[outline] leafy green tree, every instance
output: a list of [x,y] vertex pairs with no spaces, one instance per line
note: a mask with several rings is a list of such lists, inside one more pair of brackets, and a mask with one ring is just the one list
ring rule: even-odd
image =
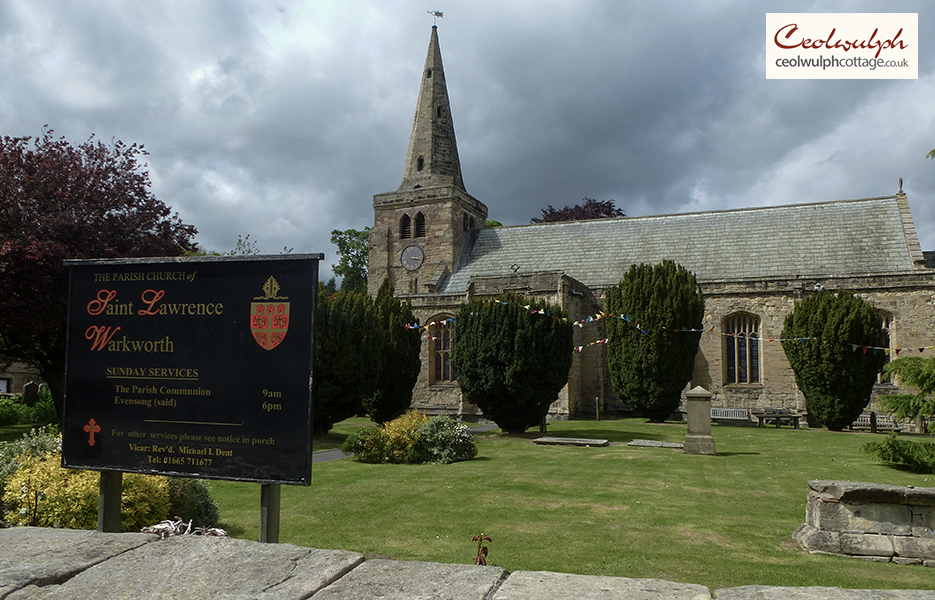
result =
[[896,377],[901,386],[906,385],[919,391],[915,394],[903,394],[885,395],[880,398],[880,408],[896,417],[913,420],[920,416],[925,417],[935,417],[935,358],[907,357],[897,359],[885,365],[884,371],[887,375]]
[[420,351],[421,347],[421,332],[417,329],[410,329],[405,326],[414,322],[415,318],[408,302],[404,303],[394,297],[394,289],[388,278],[383,280],[375,300],[375,305],[377,316],[382,325],[381,332],[383,336],[382,370],[375,394],[364,401],[364,407],[369,417],[374,421],[381,424],[388,422],[405,413],[411,405],[413,388],[418,378],[421,367]]
[[781,336],[783,349],[795,374],[796,383],[805,396],[809,413],[814,420],[833,431],[840,431],[856,419],[869,402],[874,384],[886,361],[885,353],[871,349],[880,343],[882,332],[882,322],[878,311],[870,304],[848,292],[822,290],[799,302],[786,318]]
[[379,322],[372,301],[368,295],[342,290],[327,296],[320,285],[316,317],[315,367],[316,389],[314,408],[313,432],[317,434],[327,433],[335,423],[360,413],[364,398],[373,396],[380,376],[382,356],[382,339]]
[[331,233],[331,242],[338,247],[339,262],[333,269],[335,274],[344,277],[340,289],[363,293],[367,293],[367,273],[369,257],[369,234],[372,227],[366,227],[362,230],[348,229],[343,231],[334,229]]
[[654,422],[663,422],[680,404],[682,390],[691,379],[700,338],[704,313],[704,299],[697,285],[694,274],[672,261],[666,260],[657,265],[632,265],[619,284],[607,291],[607,310],[620,318],[608,319],[608,361],[613,389],[619,397],[640,415]]
[[567,381],[572,358],[572,329],[560,308],[536,301],[528,302],[516,297],[503,297],[499,300],[473,301],[463,305],[455,319],[451,360],[460,388],[468,400],[476,405],[503,430],[509,433],[521,433],[530,427],[540,424]]
[[197,229],[186,224],[150,191],[150,178],[142,161],[147,154],[143,147],[115,141],[108,145],[92,138],[76,146],[54,135],[52,129],[45,129],[39,138],[0,136],[0,290],[0,363],[21,362],[36,368],[51,391],[59,416],[63,409],[64,398],[68,280],[63,261],[67,259],[177,256],[197,250],[193,240]]

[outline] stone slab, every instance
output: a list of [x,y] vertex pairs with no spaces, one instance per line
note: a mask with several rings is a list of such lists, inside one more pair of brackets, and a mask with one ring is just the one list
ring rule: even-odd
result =
[[581,575],[535,571],[518,571],[511,574],[496,593],[493,600],[589,600],[710,600],[712,597],[707,587],[695,584],[676,583],[653,579],[638,579]]
[[577,446],[592,447],[600,447],[608,445],[608,440],[602,439],[572,438],[545,436],[533,440],[534,444],[557,445]]
[[159,539],[156,535],[137,534],[98,533],[94,531],[25,527],[0,529],[0,599],[14,591],[32,584],[47,585],[61,582],[94,565]]
[[247,599],[304,599],[341,577],[364,560],[362,555],[353,552],[314,549],[287,544],[263,544],[238,539],[195,536],[177,536],[142,546],[98,564],[57,585],[26,587],[10,595],[9,600],[93,598],[99,600],[136,598],[157,599],[187,599],[222,598],[226,600]]
[[675,442],[668,442],[649,440],[635,439],[627,443],[627,446],[644,447],[651,447],[668,448],[681,449],[685,446],[683,443]]
[[919,590],[870,590],[848,589],[829,587],[773,587],[753,585],[716,590],[714,596],[718,600],[935,600],[935,591]]
[[397,561],[378,559],[367,561],[331,585],[314,595],[314,600],[359,600],[363,599],[400,600],[479,600],[487,598],[506,576],[506,571],[498,567]]

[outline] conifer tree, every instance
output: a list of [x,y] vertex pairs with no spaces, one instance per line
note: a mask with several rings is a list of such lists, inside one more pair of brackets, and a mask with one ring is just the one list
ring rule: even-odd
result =
[[371,298],[365,294],[341,290],[331,295],[325,295],[320,286],[316,317],[315,367],[316,389],[314,408],[313,432],[317,434],[327,433],[335,423],[355,415],[360,411],[364,399],[374,395],[382,367],[382,339],[379,322]]
[[520,433],[533,426],[540,424],[567,381],[573,352],[571,327],[560,308],[541,302],[529,302],[513,296],[497,300],[473,301],[462,306],[455,320],[451,362],[461,390],[467,399],[476,405],[503,430],[511,434]]
[[667,260],[655,266],[646,264],[632,265],[618,286],[609,289],[607,296],[607,310],[620,318],[608,319],[608,362],[614,392],[636,412],[654,422],[662,422],[679,407],[682,391],[692,377],[695,356],[699,345],[704,311],[704,299],[697,285],[694,274],[672,261]]
[[369,417],[374,421],[381,424],[388,422],[405,413],[411,405],[413,388],[417,380],[421,367],[420,351],[421,347],[421,335],[419,329],[408,329],[406,325],[415,321],[410,305],[394,297],[394,288],[387,277],[381,285],[375,300],[375,307],[378,319],[381,323],[381,332],[383,337],[382,368],[376,392],[364,401],[364,407]]
[[886,361],[884,352],[874,349],[880,342],[882,335],[882,322],[878,311],[870,304],[848,292],[822,290],[799,302],[785,320],[782,335],[782,346],[795,374],[796,384],[805,396],[809,415],[832,431],[839,431],[851,424],[858,417],[869,402],[874,384]]

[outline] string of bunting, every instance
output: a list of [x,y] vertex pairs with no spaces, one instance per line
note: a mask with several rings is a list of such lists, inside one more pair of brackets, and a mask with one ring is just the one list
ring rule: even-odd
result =
[[[575,322],[572,324],[580,328],[586,324],[609,318],[616,318],[621,319],[639,329],[643,335],[650,333],[635,322],[628,315],[620,316],[602,312]],[[791,340],[799,341],[803,343],[810,339],[822,339],[820,338],[761,338],[742,334],[726,333],[720,333],[721,336],[730,337],[758,339],[762,341],[773,342],[781,342]],[[843,344],[850,347],[853,352],[860,350],[865,354],[869,352],[891,354],[890,347],[871,346],[848,343]],[[663,328],[675,333],[700,332],[704,334],[715,333],[716,325],[707,329],[676,328]],[[605,338],[594,341],[588,344],[575,347],[575,352],[580,352],[589,347],[605,344],[609,341]],[[926,351],[935,352],[935,346],[917,346],[918,353],[922,354]],[[902,352],[913,352],[916,348],[896,348],[891,352],[898,356]],[[834,346],[837,342],[829,342]]]
[[[609,318],[621,319],[640,330],[646,336],[649,332],[627,315],[620,316],[601,312],[572,323],[572,325],[581,328],[590,323]],[[843,344],[850,347],[853,352],[861,351],[865,354],[871,351],[875,353],[882,352],[887,355],[891,354],[891,348],[886,347],[862,345],[850,343]],[[727,337],[751,338],[769,342],[781,342],[789,340],[796,340],[804,343],[810,339],[822,339],[820,338],[762,338],[731,333],[716,334]],[[441,327],[448,323],[455,323],[455,318],[448,318],[443,320],[431,322],[421,326],[417,323],[405,324],[406,329],[428,331],[431,326]],[[679,328],[663,328],[674,333],[694,333],[711,334],[715,332],[716,325],[707,329]],[[897,357],[902,352],[911,352],[917,350],[920,355],[927,351],[935,353],[935,345],[912,348],[897,348],[892,351]],[[607,344],[609,339],[603,338],[583,345],[575,346],[574,351],[578,353],[589,347]],[[531,314],[540,314],[551,316],[550,310],[535,309],[525,304],[524,309],[529,310]],[[427,340],[437,340],[441,337],[429,335]],[[562,322],[567,322],[567,318],[563,318]],[[509,303],[501,302],[504,306]],[[833,346],[836,342],[830,342]]]

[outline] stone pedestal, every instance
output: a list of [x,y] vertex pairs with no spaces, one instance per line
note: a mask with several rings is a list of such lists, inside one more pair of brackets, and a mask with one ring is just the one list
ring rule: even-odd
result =
[[715,455],[715,442],[711,432],[711,421],[710,414],[712,394],[699,385],[686,393],[687,405],[687,433],[684,443],[683,453],[710,455]]

